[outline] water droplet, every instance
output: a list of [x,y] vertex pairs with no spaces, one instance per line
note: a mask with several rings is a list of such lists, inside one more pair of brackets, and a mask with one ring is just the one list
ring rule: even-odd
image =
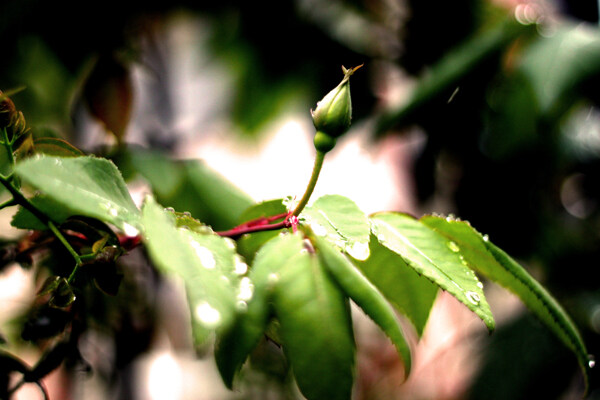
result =
[[111,216],[115,217],[118,216],[119,212],[118,212],[117,208],[115,208],[111,202],[107,202],[103,204],[103,206]]
[[475,305],[479,304],[480,300],[480,296],[476,293],[472,291],[467,291],[469,292],[466,292],[467,299],[473,304]]
[[195,309],[195,314],[198,319],[201,323],[207,327],[212,328],[218,326],[221,320],[221,315],[219,311],[206,302],[201,302]]
[[588,364],[589,368],[594,368],[596,364],[595,357],[594,355],[588,355]]
[[236,303],[236,307],[238,311],[243,313],[247,311],[248,307],[248,305],[246,301],[241,300]]
[[482,238],[484,242],[488,242],[489,240],[489,235],[486,234],[482,236]]
[[167,212],[171,212],[171,213],[175,212],[175,209],[172,207],[168,207],[164,209]]
[[216,261],[211,251],[205,247],[200,245],[197,241],[191,240],[190,243],[194,249],[203,267],[210,269],[214,269],[216,265]]
[[[212,228],[209,226],[203,225],[201,226],[196,226],[193,230],[194,232],[202,234],[213,234],[214,232]],[[223,238],[226,239],[230,239],[228,238]]]
[[187,211],[185,211],[181,214],[184,214],[182,215],[186,217],[190,217],[192,216],[191,212]]
[[451,213],[447,215],[446,220],[449,222],[455,221],[456,219],[455,215]]
[[365,260],[369,258],[370,252],[368,243],[358,242],[354,242],[351,246],[347,245],[345,249],[347,253],[356,259],[361,261]]
[[279,280],[279,275],[275,274],[277,273],[272,273],[268,276],[267,280],[270,286],[271,285],[275,285]]
[[460,247],[453,241],[449,241],[448,243],[447,241],[447,245],[450,250],[456,253],[458,253],[460,251]]
[[245,275],[248,270],[248,266],[239,255],[235,255],[235,260],[234,273],[238,275]]
[[326,236],[327,234],[327,229],[321,225],[317,223],[313,223],[312,222],[311,227],[315,235],[320,236]]
[[248,277],[241,278],[239,290],[237,297],[238,299],[246,301],[249,301],[252,297],[254,289],[254,286],[252,282]]
[[484,286],[482,282],[480,280],[477,284],[478,287],[482,289],[483,289]]
[[234,250],[236,249],[236,244],[234,240],[228,237],[223,237],[223,239],[225,243],[229,249]]
[[133,226],[125,222],[123,224],[123,230],[125,234],[126,235],[131,237],[139,235],[139,230]]

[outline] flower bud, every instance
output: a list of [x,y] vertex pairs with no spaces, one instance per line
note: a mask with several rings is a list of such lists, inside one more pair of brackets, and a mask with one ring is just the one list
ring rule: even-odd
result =
[[15,105],[9,97],[3,94],[3,93],[0,89],[0,129],[4,128],[8,128],[13,120],[16,113]]
[[349,80],[351,75],[363,65],[360,65],[356,67],[348,69],[342,66],[343,71],[345,76],[339,84],[317,103],[316,109],[311,111],[314,125],[317,130],[334,139],[345,133],[349,128],[351,123],[352,111]]

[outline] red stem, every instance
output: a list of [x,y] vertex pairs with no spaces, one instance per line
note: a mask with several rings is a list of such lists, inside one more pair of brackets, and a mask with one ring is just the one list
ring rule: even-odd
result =
[[[225,231],[215,232],[217,235],[225,237],[236,238],[248,233],[276,230],[291,227],[292,223],[289,219],[291,213],[288,212],[268,217],[261,217],[244,223],[229,230]],[[272,223],[270,222],[283,218],[285,219],[277,223]]]

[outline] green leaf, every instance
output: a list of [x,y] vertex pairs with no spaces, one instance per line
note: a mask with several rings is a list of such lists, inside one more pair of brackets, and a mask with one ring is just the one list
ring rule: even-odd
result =
[[40,297],[47,295],[51,295],[48,302],[49,306],[56,308],[66,308],[72,304],[75,301],[76,297],[71,286],[65,277],[55,276],[49,276],[38,291],[37,296]]
[[167,211],[171,211],[175,217],[175,223],[177,228],[189,229],[194,232],[202,234],[210,234],[214,233],[211,227],[203,223],[195,218],[188,212],[176,212],[171,209],[167,209]]
[[501,285],[517,295],[530,310],[545,323],[552,332],[570,349],[574,352],[582,368],[587,384],[590,371],[588,354],[584,343],[576,327],[562,307],[542,285],[538,282],[520,265],[502,250],[489,241],[488,236],[483,236],[471,226],[468,222],[456,220],[449,220],[435,216],[427,216],[422,218],[422,222],[440,234],[451,240],[460,248],[460,252],[470,267],[489,279]]
[[491,311],[483,293],[482,284],[460,255],[460,250],[455,243],[440,235],[414,218],[405,214],[395,213],[382,213],[371,216],[373,233],[382,245],[402,256],[406,263],[418,273],[426,277],[456,298],[482,319],[489,331],[493,331],[495,324]]
[[[322,400],[350,399],[352,390],[355,349],[349,305],[347,299],[321,264],[316,256],[301,248],[296,254],[285,259],[279,258],[281,264],[279,269],[273,276],[274,283],[273,302],[276,315],[280,322],[280,332],[284,350],[290,361],[298,386],[305,397],[310,400]],[[288,239],[294,242],[296,247],[302,243],[301,236],[294,234]]]
[[411,368],[411,352],[401,327],[391,306],[380,292],[347,257],[335,249],[326,241],[320,238],[314,238],[318,253],[327,269],[344,292],[351,299],[378,325],[393,343],[404,363],[405,369],[405,378],[409,375]]
[[[45,214],[50,216],[54,222],[61,224],[70,216],[75,213],[68,207],[65,207],[63,204],[59,203],[45,195],[37,195],[30,199],[29,200],[33,205]],[[11,221],[11,225],[19,229],[40,230],[44,230],[48,229],[46,225],[26,209],[20,206],[17,211],[13,216]]]
[[203,205],[204,209],[201,214],[193,213],[200,219],[214,226],[219,230],[218,225],[213,224],[209,219],[203,217],[203,214],[215,219],[221,224],[228,227],[233,226],[243,211],[250,207],[253,203],[251,198],[218,173],[204,163],[196,161],[188,161],[184,165],[188,183],[197,195],[196,199],[200,200]]
[[567,110],[578,97],[577,89],[581,89],[581,85],[598,74],[600,70],[600,31],[597,27],[575,24],[563,23],[550,37],[542,37],[526,49],[518,67],[530,82],[535,92],[542,114],[547,117],[553,116],[557,117]]
[[354,202],[344,196],[336,195],[326,195],[316,200],[310,207],[306,207],[300,215],[301,220],[304,219],[304,223],[310,226],[315,235],[324,237],[329,241],[345,251],[356,259],[363,260],[369,256],[368,250],[368,246],[370,235],[370,226],[367,216],[358,208]]
[[370,281],[379,289],[393,306],[411,321],[420,337],[422,334],[438,292],[438,286],[416,272],[413,268],[409,267],[402,257],[380,244],[373,235],[370,242],[370,257],[365,261],[355,263]]
[[225,384],[228,388],[232,388],[234,379],[251,352],[259,342],[267,328],[270,311],[271,290],[278,270],[286,263],[288,259],[299,253],[302,249],[302,242],[294,236],[287,235],[276,237],[264,245],[258,252],[252,267],[248,276],[253,285],[253,296],[248,302],[247,312],[239,314],[234,324],[230,329],[219,332],[215,349],[215,357],[218,369]]
[[103,158],[89,157],[63,158],[46,156],[32,157],[16,165],[15,171],[23,180],[35,188],[41,191],[52,200],[70,209],[78,214],[99,219],[113,224],[123,231],[130,232],[140,229],[140,214],[131,197],[120,173],[113,163]]
[[45,154],[50,156],[65,157],[77,157],[86,155],[82,151],[72,145],[63,139],[50,137],[43,137],[45,138],[34,139],[34,148],[36,153],[40,153]]
[[174,207],[177,206],[172,202],[176,200],[178,195],[182,195],[185,187],[185,174],[180,161],[174,160],[161,153],[131,148],[126,154],[126,160],[130,162],[133,169],[143,177],[151,187],[156,198],[161,204]]
[[252,199],[203,162],[196,160],[174,160],[158,152],[135,150],[129,153],[129,160],[133,168],[138,172],[148,181],[158,201],[162,204],[183,212],[188,211],[196,218],[211,226],[216,230],[228,229],[234,226],[243,212],[254,203]]
[[274,199],[272,200],[267,200],[253,205],[248,208],[242,213],[238,219],[238,223],[240,224],[263,217],[270,217],[278,215],[282,215],[288,211],[284,203],[284,199]]
[[[287,212],[287,208],[283,203],[283,199],[273,199],[259,203],[248,208],[240,217],[238,222],[240,224],[260,218],[281,215]],[[237,240],[238,252],[245,257],[248,262],[251,263],[258,249],[271,239],[278,235],[278,231],[266,231],[243,235]]]
[[218,328],[226,329],[232,322],[237,311],[236,307],[238,292],[237,282],[233,282],[236,261],[235,252],[228,241],[215,235],[204,235],[185,229],[176,227],[174,215],[166,211],[150,197],[145,202],[142,212],[145,231],[144,238],[151,259],[162,272],[177,276],[185,283],[189,306],[192,318],[192,327],[197,346],[203,344],[210,332]]

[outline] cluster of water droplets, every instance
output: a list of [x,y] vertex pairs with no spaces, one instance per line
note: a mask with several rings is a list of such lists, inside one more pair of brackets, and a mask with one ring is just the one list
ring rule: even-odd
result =
[[237,300],[236,306],[239,312],[244,312],[248,309],[248,302],[252,299],[254,292],[254,285],[250,278],[245,276],[240,279],[236,300]]
[[370,253],[368,241],[363,242],[350,239],[345,236],[335,229],[329,230],[318,222],[310,217],[304,217],[303,221],[307,223],[311,228],[314,234],[320,237],[324,237],[337,246],[337,247],[351,256],[355,259],[363,261],[367,259],[370,255]]
[[120,210],[124,210],[122,207],[110,201],[105,201],[107,202],[101,203],[101,207],[113,218],[113,222],[120,227],[125,235],[132,237],[139,235],[140,233],[139,229],[129,223],[130,219]]
[[[476,286],[483,290],[483,283],[479,279],[475,273],[471,270],[468,263],[461,252],[460,246],[454,241],[451,240],[446,242],[447,246],[452,252],[457,254],[459,258],[461,263],[466,267],[465,273],[468,279],[472,281],[476,281]],[[465,291],[465,295],[468,301],[474,305],[478,305],[481,301],[481,296],[477,292],[473,291]],[[453,281],[455,285],[463,290],[460,286]]]

